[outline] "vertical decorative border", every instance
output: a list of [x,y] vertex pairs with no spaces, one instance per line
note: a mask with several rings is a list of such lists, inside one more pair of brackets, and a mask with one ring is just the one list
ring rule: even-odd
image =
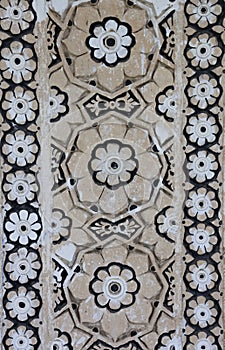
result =
[[0,56],[1,78],[1,109],[3,121],[2,125],[3,133],[1,152],[3,160],[2,170],[3,212],[3,272],[3,337],[2,342],[4,349],[15,349],[19,348],[38,349],[40,344],[39,331],[39,315],[42,303],[40,293],[39,277],[42,269],[42,265],[39,250],[39,239],[42,229],[40,214],[40,208],[38,200],[39,188],[37,177],[38,170],[37,161],[40,150],[37,119],[39,114],[39,107],[36,94],[37,84],[35,77],[37,70],[37,56],[35,50],[36,38],[34,32],[36,20],[36,14],[32,6],[33,0],[20,0],[15,3],[7,0],[0,4],[0,29],[1,45]]
[[184,171],[186,175],[186,199],[184,205],[184,245],[186,252],[184,259],[185,265],[184,282],[185,296],[185,326],[184,333],[186,337],[184,349],[223,349],[222,304],[222,258],[221,254],[222,248],[222,224],[221,201],[222,195],[221,149],[222,139],[221,135],[222,129],[221,123],[223,116],[221,79],[223,72],[222,62],[224,51],[224,30],[223,26],[224,14],[224,1],[216,1],[188,0],[185,4],[185,15],[187,20],[186,33],[186,46],[184,53],[186,61],[186,86],[185,90],[186,108],[185,112],[187,121],[184,130],[184,134],[186,141]]

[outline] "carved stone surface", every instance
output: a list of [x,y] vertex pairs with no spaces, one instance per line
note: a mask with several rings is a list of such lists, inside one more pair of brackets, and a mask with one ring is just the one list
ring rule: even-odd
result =
[[1,311],[2,348],[8,350],[33,350],[40,349],[63,350],[177,350],[223,349],[223,188],[223,153],[224,25],[225,3],[221,0],[154,1],[148,0],[66,0],[1,0],[0,5],[0,72],[1,123],[2,241],[1,245],[3,278],[1,284],[3,307]]

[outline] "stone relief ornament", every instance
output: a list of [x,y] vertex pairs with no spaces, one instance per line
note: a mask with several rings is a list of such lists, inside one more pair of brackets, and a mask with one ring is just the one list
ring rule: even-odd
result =
[[222,260],[223,156],[222,152],[224,68],[224,20],[225,5],[222,0],[153,1],[134,0],[93,0],[71,1],[2,0],[0,4],[0,92],[2,140],[1,144],[2,214],[2,315],[1,342],[4,350],[35,350],[44,348],[52,350],[223,350],[223,269]]
[[220,191],[221,171],[219,160],[221,149],[221,121],[220,114],[222,110],[221,97],[220,70],[216,69],[222,66],[223,49],[221,45],[221,32],[216,30],[216,25],[223,22],[224,3],[219,1],[191,1],[185,3],[187,43],[184,51],[186,60],[186,66],[190,68],[187,74],[185,94],[186,100],[186,125],[184,131],[186,142],[186,159],[184,166],[188,186],[186,193],[184,216],[185,230],[184,237],[186,252],[185,256],[186,268],[184,275],[185,293],[185,318],[187,325],[185,332],[186,338],[185,348],[189,349],[194,348],[223,348],[221,336],[222,332],[220,323],[221,313],[221,307],[218,302],[219,298],[214,296],[220,295],[222,289],[221,284],[220,256],[213,253],[220,251],[221,234]]
[[[86,2],[70,9],[67,14],[64,23],[67,23],[67,30],[63,29],[59,35],[58,39],[59,51],[61,58],[65,64],[65,69],[72,80],[80,79],[83,82],[87,83],[92,79],[100,89],[112,92],[117,90],[123,85],[127,78],[135,81],[146,75],[154,55],[157,53],[156,30],[152,25],[149,9],[143,7],[138,4],[129,6],[128,2],[124,1],[116,0],[112,6],[109,0],[92,3]],[[81,45],[76,45],[77,39]],[[135,70],[131,68],[135,65]]]
[[41,341],[39,334],[39,321],[42,305],[41,285],[40,280],[42,269],[42,258],[37,244],[42,232],[42,219],[40,214],[39,191],[39,183],[37,177],[37,163],[40,152],[39,136],[38,132],[39,102],[37,98],[37,87],[36,74],[38,67],[36,48],[36,36],[34,28],[36,23],[36,13],[33,7],[33,1],[18,0],[14,1],[2,0],[0,6],[0,28],[1,50],[0,56],[1,78],[1,110],[3,118],[3,128],[1,148],[1,152],[3,163],[1,176],[2,182],[3,234],[3,275],[4,285],[3,290],[4,320],[2,324],[2,337],[1,344],[4,349],[20,349],[33,350],[39,348]]

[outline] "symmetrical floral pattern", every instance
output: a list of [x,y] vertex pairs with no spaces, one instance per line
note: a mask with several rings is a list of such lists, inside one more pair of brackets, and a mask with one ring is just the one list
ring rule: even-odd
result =
[[138,168],[138,161],[135,157],[135,152],[133,148],[128,144],[124,144],[117,140],[110,140],[103,144],[98,145],[93,149],[91,161],[89,163],[89,169],[95,182],[101,185],[104,185],[109,188],[114,189],[118,188],[123,185],[130,183],[133,179],[137,172]]
[[95,295],[95,303],[100,307],[107,307],[108,310],[113,311],[118,311],[122,308],[131,306],[134,302],[135,298],[135,294],[137,294],[140,287],[139,283],[135,278],[133,269],[125,265],[120,265],[117,263],[112,263],[106,267],[102,267],[96,270],[94,274],[95,278],[91,281],[90,286],[91,293]]
[[[151,146],[150,135],[144,130],[133,127],[129,128],[123,123],[119,124],[105,124],[113,135],[116,126],[118,129],[117,138],[107,139],[104,127],[97,129],[88,129],[81,132],[76,139],[76,147],[77,151],[72,152],[67,163],[71,175],[75,180],[78,194],[80,202],[91,202],[96,204],[99,201],[100,210],[108,213],[112,211],[112,205],[115,213],[124,210],[131,203],[139,203],[149,201],[151,194],[154,189],[153,182],[158,178],[161,171],[161,166],[158,155],[150,150]],[[133,141],[137,132],[140,138],[139,144]],[[120,199],[115,198],[115,193]],[[86,165],[81,167],[81,164]]]
[[26,134],[24,131],[17,130],[14,135],[10,134],[6,135],[5,140],[2,146],[2,153],[7,157],[7,161],[11,164],[14,164],[20,167],[24,167],[27,163],[33,165],[36,159],[36,155],[39,149],[36,137],[33,135]]
[[35,280],[37,277],[41,267],[41,265],[39,261],[39,257],[37,253],[32,251],[28,252],[27,248],[21,248],[15,253],[11,253],[8,258],[9,262],[7,263],[5,268],[6,270],[9,274],[11,280],[14,281],[19,281],[19,283],[23,284],[29,282],[27,281]]
[[195,0],[191,1],[186,2],[186,12],[190,25],[195,24],[200,28],[202,29],[207,27],[208,26],[215,25],[218,19],[218,17],[221,13],[222,12],[222,8],[219,1],[217,0]]
[[5,31],[9,31],[12,35],[16,35],[21,33],[29,28],[34,18],[34,14],[28,2],[24,0],[20,0],[11,2],[10,0],[3,1],[0,7],[0,16],[1,20],[0,23],[1,29]]
[[7,350],[34,350],[40,347],[39,328],[39,317],[42,304],[40,280],[42,264],[38,242],[41,236],[42,226],[40,214],[40,205],[38,201],[39,185],[37,178],[38,169],[37,164],[37,158],[40,152],[37,118],[39,114],[39,103],[37,99],[37,89],[38,83],[35,76],[38,68],[36,50],[36,35],[34,30],[36,15],[33,6],[33,1],[21,0],[3,0],[0,4],[0,37],[1,45],[0,56],[1,78],[1,88],[0,93],[3,131],[1,149],[2,161],[1,165],[2,173],[2,199],[3,237],[2,260],[4,286],[1,284],[3,298],[4,312],[4,322],[1,331],[3,337],[0,342],[2,347]]
[[7,345],[10,350],[15,350],[13,349],[20,350],[18,349],[34,350],[35,346],[37,346],[38,342],[38,340],[34,333],[35,332],[31,329],[26,328],[26,326],[22,325],[23,326],[19,326],[15,329],[11,329],[8,333],[5,344]]
[[35,94],[32,90],[26,89],[20,86],[16,86],[14,91],[6,91],[5,95],[5,99],[3,103],[2,102],[2,107],[5,112],[6,118],[10,121],[14,122],[20,125],[24,125],[25,123],[35,121],[38,109],[38,103]]
[[2,69],[2,74],[5,79],[12,82],[16,84],[21,84],[23,81],[30,82],[33,77],[34,71],[36,70],[35,55],[33,50],[27,43],[14,40],[8,46],[10,47],[2,48],[1,53],[2,60],[0,62]]
[[219,160],[221,149],[221,121],[222,114],[220,69],[222,69],[222,62],[224,51],[220,41],[224,40],[217,28],[223,21],[224,3],[217,0],[188,0],[185,4],[187,43],[184,51],[187,63],[186,80],[187,86],[185,90],[186,100],[185,111],[187,120],[184,132],[187,144],[185,148],[186,158],[184,169],[186,176],[186,187],[187,191],[184,212],[184,223],[185,229],[184,238],[186,267],[184,278],[185,313],[186,327],[184,331],[186,338],[185,349],[223,349],[222,331],[220,317],[221,308],[218,302],[221,291],[221,276],[220,257],[214,253],[220,252],[221,232],[221,226],[220,199],[222,195],[220,187],[222,181]]
[[16,319],[19,321],[27,321],[29,317],[33,317],[37,312],[37,309],[40,305],[40,301],[37,294],[34,290],[29,291],[24,287],[20,286],[18,290],[11,290],[7,293],[7,297],[8,301],[6,304],[6,309],[12,319]]
[[188,85],[187,91],[188,95],[190,98],[190,102],[192,106],[195,106],[202,110],[206,109],[208,107],[212,107],[218,100],[219,95],[220,96],[221,92],[221,88],[216,79],[212,77],[209,76],[209,74],[203,74],[196,77],[191,78],[190,83],[190,88]]
[[91,35],[86,41],[91,50],[91,55],[93,59],[97,61],[102,62],[109,66],[116,66],[120,60],[121,61],[126,60],[130,55],[131,47],[135,45],[135,38],[131,33],[132,29],[129,24],[121,22],[115,17],[104,18],[104,23],[99,22],[95,23],[90,27],[90,31]]
[[5,181],[3,181],[3,190],[5,191],[8,201],[15,201],[19,204],[24,204],[29,201],[36,199],[36,195],[39,189],[36,178],[35,178],[34,174],[30,173],[26,173],[22,171],[17,171],[14,173],[8,173],[5,178]]
[[0,5],[0,88],[2,140],[1,144],[2,196],[2,313],[3,323],[0,342],[5,350],[37,350],[43,348],[54,350],[204,350],[223,350],[222,300],[223,271],[222,260],[223,156],[222,152],[224,68],[225,5],[222,0],[152,1],[134,0],[46,1],[44,7],[42,2],[31,0],[1,0]]
[[[140,323],[146,326],[150,316],[153,311],[152,304],[162,292],[162,284],[157,271],[152,272],[150,266],[153,261],[153,257],[145,253],[144,250],[134,249],[129,251],[129,247],[118,245],[120,241],[115,241],[116,245],[109,245],[104,247],[101,253],[87,252],[82,258],[82,266],[80,272],[76,273],[69,286],[69,290],[72,295],[73,302],[77,305],[79,322],[89,325],[88,327],[97,327],[102,336],[106,335],[115,341],[120,338],[123,338],[130,326],[136,333],[141,329]],[[139,258],[142,262],[139,269],[135,268],[135,261]],[[116,323],[111,330],[110,324],[116,321]],[[81,303],[77,304],[80,299]]]
[[[149,22],[151,19],[146,9],[136,6],[125,1],[115,0],[112,7],[110,0],[92,2],[92,7],[87,2],[78,7],[76,11],[69,11],[65,21],[67,23],[72,23],[68,31],[60,36],[61,45],[59,53],[62,58],[68,58],[66,69],[71,78],[77,78],[88,83],[92,81],[98,86],[109,91],[114,91],[121,87],[127,79],[136,80],[144,77],[147,73],[157,49],[155,37],[155,29]],[[76,40],[81,44],[76,46]]]
[[218,39],[214,36],[209,37],[209,34],[205,33],[197,36],[198,37],[194,36],[189,42],[189,45],[187,53],[187,56],[190,60],[191,66],[194,67],[198,67],[202,69],[206,69],[210,67],[211,66],[215,66],[220,58],[221,58],[222,51],[220,47],[219,46]]
[[41,227],[40,219],[37,212],[33,211],[31,207],[29,209],[30,211],[23,209],[18,211],[11,211],[8,218],[5,221],[5,229],[8,235],[10,240],[14,242],[18,242],[23,245],[28,245],[29,240],[36,241],[38,237],[38,233],[40,233]]

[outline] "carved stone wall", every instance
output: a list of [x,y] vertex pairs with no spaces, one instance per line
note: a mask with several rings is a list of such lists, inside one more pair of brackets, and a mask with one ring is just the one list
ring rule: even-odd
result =
[[8,350],[164,350],[215,350],[224,348],[223,333],[223,156],[225,4],[223,0],[132,0],[0,0],[0,45],[1,150],[2,214],[1,267],[3,272],[1,282],[1,330],[2,348]]

